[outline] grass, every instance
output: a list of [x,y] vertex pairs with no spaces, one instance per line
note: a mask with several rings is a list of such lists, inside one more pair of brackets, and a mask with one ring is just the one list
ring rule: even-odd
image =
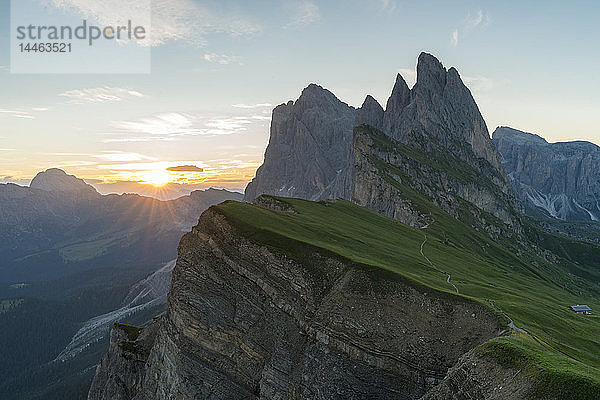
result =
[[121,348],[123,357],[129,360],[134,359],[131,353],[136,354],[142,353],[142,347],[138,344],[136,342],[143,329],[143,328],[122,323],[118,323],[114,326],[122,330],[126,333],[128,340],[123,342],[119,343],[119,347]]
[[[308,246],[322,249],[352,262],[371,266],[381,270],[382,274],[389,271],[417,284],[425,286],[437,291],[455,295],[454,288],[446,283],[446,276],[439,269],[449,273],[461,296],[488,305],[492,302],[510,315],[517,325],[525,328],[543,341],[549,361],[540,365],[536,379],[552,379],[554,383],[566,378],[571,383],[572,372],[566,369],[565,359],[569,356],[573,364],[578,363],[585,367],[580,373],[600,388],[600,319],[573,314],[567,308],[573,304],[587,304],[600,312],[600,296],[593,283],[570,275],[568,267],[549,263],[532,252],[517,255],[501,242],[493,240],[452,217],[409,188],[405,188],[404,194],[429,212],[436,221],[426,229],[415,229],[346,201],[324,202],[319,203],[296,199],[279,198],[293,207],[297,213],[269,211],[246,203],[228,202],[211,208],[222,214],[246,236],[253,240],[300,259]],[[541,344],[531,340],[515,350],[533,354],[537,353]],[[438,270],[431,267],[418,251],[427,234],[428,240],[422,248]],[[578,289],[576,293],[563,287],[566,281]],[[591,373],[586,375],[588,365]]]
[[118,323],[114,325],[125,332],[127,336],[129,341],[136,341],[138,338],[143,329],[142,327],[139,327],[122,323]]
[[477,349],[478,356],[491,357],[497,360],[502,366],[515,369],[526,375],[535,382],[534,395],[538,398],[555,398],[562,399],[569,398],[581,400],[597,400],[600,396],[600,386],[594,377],[590,366],[580,363],[574,363],[550,350],[545,344],[536,343],[529,335],[522,333],[516,333],[508,337],[500,337],[487,342]]

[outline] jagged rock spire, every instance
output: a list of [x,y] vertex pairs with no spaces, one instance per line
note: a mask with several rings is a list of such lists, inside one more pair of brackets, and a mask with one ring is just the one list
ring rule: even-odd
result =
[[380,104],[371,95],[367,95],[361,107],[358,109],[355,124],[357,126],[364,124],[367,124],[371,126],[381,130],[383,127],[383,121],[384,111]]

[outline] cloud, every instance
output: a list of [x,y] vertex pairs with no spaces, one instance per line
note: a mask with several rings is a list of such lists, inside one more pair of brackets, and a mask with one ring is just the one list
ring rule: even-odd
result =
[[480,9],[474,16],[469,13],[462,23],[461,27],[455,29],[451,32],[451,36],[450,43],[452,47],[456,47],[459,43],[459,34],[461,38],[463,38],[469,35],[473,31],[477,29],[484,29],[490,24],[492,20],[488,12]]
[[36,118],[27,112],[20,109],[6,109],[0,108],[0,114],[7,114],[17,118],[28,119],[34,119]]
[[495,87],[495,83],[492,79],[485,77],[481,76],[473,77],[466,76],[462,78],[463,80],[468,87],[474,91],[478,92],[489,91]]
[[458,44],[458,29],[455,29],[452,33],[450,42],[453,47],[456,47]]
[[32,107],[31,110],[34,111],[40,112],[43,111],[48,111],[49,109],[50,108],[42,107]]
[[16,151],[16,149],[12,148],[0,148],[0,151],[7,151],[5,152],[12,151]]
[[243,104],[237,103],[239,104],[233,104],[232,107],[237,108],[248,109],[265,108],[269,108],[273,106],[271,103],[261,103],[249,105],[247,104]]
[[132,121],[112,121],[111,124],[117,131],[105,133],[107,135],[118,135],[120,138],[109,138],[104,140],[105,143],[114,142],[136,142],[159,141],[169,141],[192,136],[205,136],[228,135],[247,131],[247,126],[258,122],[253,117],[211,117],[189,113],[171,112]]
[[122,88],[105,86],[107,87],[103,87],[72,90],[58,94],[59,96],[66,97],[69,104],[86,104],[115,103],[130,98],[137,98],[144,97],[144,95],[138,91]]
[[236,56],[232,56],[220,54],[212,53],[210,54],[204,54],[203,58],[206,61],[223,65],[226,65],[231,64],[238,61],[240,57]]
[[203,168],[198,167],[194,165],[182,165],[180,166],[175,166],[166,168],[167,171],[182,172],[204,172]]
[[397,5],[396,1],[394,0],[380,0],[381,5],[381,9],[387,11],[392,12],[396,9]]
[[270,116],[262,115],[254,115],[249,118],[251,118],[255,120],[268,121],[272,120]]
[[209,9],[195,0],[152,0],[151,14],[148,8],[149,0],[102,0],[50,0],[57,8],[73,11],[83,17],[93,19],[104,25],[117,25],[132,19],[139,21],[141,25],[150,25],[148,21],[143,20],[151,16],[150,43],[141,43],[158,46],[171,41],[185,41],[194,45],[201,46],[206,45],[206,36],[213,33],[223,33],[233,36],[245,36],[255,34],[263,28],[230,11],[219,13]]
[[[475,92],[479,92],[488,91],[495,87],[495,82],[490,78],[482,76],[461,76],[461,78],[468,87]],[[406,68],[401,68],[397,71],[403,76],[409,87],[413,86],[416,83],[417,75],[416,71],[414,69]]]
[[483,10],[478,10],[478,12],[473,16],[469,13],[464,22],[464,29],[466,33],[478,27],[484,28],[488,26],[491,22],[491,18],[489,13],[483,11]]
[[407,84],[409,87],[414,85],[416,81],[417,75],[416,70],[407,68],[400,68],[398,71],[405,80]]
[[94,157],[109,161],[116,162],[123,162],[142,161],[147,160],[152,161],[156,161],[156,158],[136,153],[129,153],[117,151],[107,152],[103,154],[95,155]]
[[90,161],[80,160],[82,161],[76,160],[72,161],[67,161],[60,163],[54,163],[53,166],[57,168],[76,167],[86,167],[93,166],[97,165],[97,163]]
[[304,25],[308,25],[313,23],[321,19],[320,11],[318,6],[314,3],[307,0],[303,0],[305,1],[295,2],[292,7],[293,9],[293,16],[290,22],[289,22],[283,26],[284,29],[297,28]]

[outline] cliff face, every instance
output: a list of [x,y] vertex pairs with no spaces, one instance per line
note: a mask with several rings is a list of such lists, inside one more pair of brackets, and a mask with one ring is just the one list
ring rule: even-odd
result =
[[462,81],[458,72],[455,68],[446,69],[434,56],[426,53],[420,53],[417,66],[417,81],[412,90],[408,89],[404,80],[398,76],[384,115],[384,132],[392,138],[398,140],[407,145],[426,151],[444,151],[470,163],[476,162],[477,158],[485,159],[494,169],[501,170],[500,157],[490,140],[486,124],[470,92]]
[[564,220],[577,221],[600,221],[600,147],[588,142],[549,143],[539,136],[506,127],[499,127],[494,131],[493,140],[502,155],[502,161],[517,195],[526,203],[529,214],[536,215],[542,213],[548,216]]
[[[512,190],[502,167],[499,153],[490,139],[486,125],[470,92],[454,68],[446,70],[435,57],[423,52],[419,57],[417,68],[417,82],[411,90],[399,74],[384,111],[374,98],[367,96],[362,106],[355,112],[335,98],[333,94],[315,85],[310,85],[295,104],[281,105],[274,110],[270,141],[265,156],[265,161],[246,190],[245,201],[251,201],[261,194],[268,194],[314,200],[344,198],[414,226],[427,225],[427,219],[403,199],[398,189],[385,178],[373,163],[375,159],[401,170],[406,176],[403,184],[423,194],[441,208],[460,219],[464,201],[479,209],[473,211],[477,220],[482,218],[479,214],[488,213],[520,232],[517,212],[521,209],[512,196]],[[393,147],[406,149],[402,155],[394,149],[372,147],[373,143],[353,127],[374,127]],[[417,153],[421,159],[410,158]]]
[[[368,126],[363,125],[354,129],[352,183],[352,202],[415,227],[423,227],[433,222],[433,217],[420,209],[418,198],[426,199],[453,216],[457,219],[483,230],[494,237],[500,234],[511,235],[521,232],[521,224],[518,212],[519,206],[505,184],[504,175],[484,161],[474,164],[470,164],[451,155],[433,152],[425,153],[409,147]],[[494,217],[503,223],[493,223]]]
[[265,193],[289,197],[297,197],[314,200],[324,197],[328,187],[347,164],[352,141],[352,130],[357,110],[338,100],[331,92],[313,83],[304,89],[300,97],[295,103],[291,101],[276,107],[273,111],[269,144],[266,150],[264,164],[257,170],[256,177],[248,184],[245,194],[245,201],[251,201]]
[[159,322],[155,321],[143,330],[130,326],[119,324],[114,325],[110,335],[109,351],[102,359],[97,367],[95,376],[88,394],[88,400],[102,400],[106,399],[117,400],[130,400],[140,390],[145,371],[145,364],[154,341]]
[[488,358],[477,357],[476,352],[472,350],[464,355],[455,366],[451,368],[443,381],[424,396],[421,400],[508,400],[519,400],[531,398],[535,388],[531,381],[516,369],[502,367],[496,362]]
[[[135,377],[129,398],[144,399],[417,399],[443,380],[448,370],[465,353],[477,345],[497,335],[501,328],[493,312],[468,300],[410,284],[397,276],[379,269],[351,264],[317,250],[308,251],[301,262],[247,239],[218,212],[211,209],[203,214],[198,225],[182,239],[170,293],[168,314],[164,316],[147,360],[142,384]],[[105,371],[123,367],[113,348],[99,367],[91,393],[108,393],[114,382]],[[109,399],[104,395],[89,399]]]

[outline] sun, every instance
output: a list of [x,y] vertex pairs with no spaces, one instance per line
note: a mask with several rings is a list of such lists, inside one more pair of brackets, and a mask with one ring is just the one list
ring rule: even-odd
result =
[[164,171],[149,171],[141,174],[141,182],[152,185],[158,187],[163,186],[171,181],[172,178],[170,174]]

